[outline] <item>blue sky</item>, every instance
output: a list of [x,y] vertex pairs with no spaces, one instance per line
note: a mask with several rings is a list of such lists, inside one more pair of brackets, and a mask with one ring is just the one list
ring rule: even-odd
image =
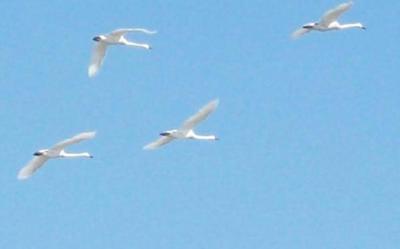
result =
[[[400,242],[400,176],[399,169],[400,99],[398,43],[400,26],[397,22],[400,2],[357,1],[351,10],[342,17],[343,22],[361,21],[369,28],[365,31],[351,30],[340,32],[312,33],[296,41],[290,39],[291,32],[304,23],[318,19],[324,11],[340,3],[335,1],[200,1],[69,1],[17,1],[1,1],[2,10],[0,60],[1,165],[0,180],[0,247],[10,249],[33,248],[198,249],[289,248],[397,248]],[[88,79],[87,69],[93,44],[91,37],[122,27],[142,27],[158,30],[157,36],[129,35],[133,40],[152,43],[153,51],[114,47],[109,50],[103,67],[97,77]],[[176,127],[186,118],[213,98],[220,98],[220,106],[197,130],[203,133],[215,133],[222,139],[218,142],[178,141],[156,151],[143,151],[142,146],[157,138],[160,131]],[[96,157],[92,160],[52,160],[26,182],[16,181],[16,174],[31,158],[32,153],[80,132],[96,129],[97,138],[71,147],[70,151],[89,151]]]

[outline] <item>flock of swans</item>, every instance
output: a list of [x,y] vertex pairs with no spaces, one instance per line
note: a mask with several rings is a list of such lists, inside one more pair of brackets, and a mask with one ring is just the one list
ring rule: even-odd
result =
[[[77,153],[67,153],[64,149],[69,146],[80,142],[86,140],[94,138],[97,133],[93,131],[91,132],[83,132],[60,142],[48,149],[41,149],[33,154],[34,158],[24,167],[19,172],[17,178],[20,180],[24,180],[30,178],[48,159],[63,158],[94,158],[89,152]],[[143,149],[148,150],[159,148],[175,139],[186,139],[209,140],[219,140],[215,135],[199,135],[194,132],[194,127],[209,116],[218,106],[219,100],[217,99],[210,102],[203,107],[196,113],[186,120],[179,129],[165,131],[160,133],[161,138],[143,147]]]
[[[81,133],[60,142],[48,149],[41,149],[33,154],[34,158],[18,172],[17,179],[24,180],[29,178],[42,166],[50,159],[65,158],[94,158],[89,152],[77,153],[69,153],[65,151],[66,147],[95,137],[96,133],[95,131]],[[214,99],[204,106],[196,113],[183,122],[180,128],[164,131],[159,134],[160,138],[144,146],[143,150],[154,150],[176,139],[184,139],[207,140],[215,141],[219,139],[214,135],[199,135],[194,132],[194,127],[207,118],[211,113],[215,111],[219,103],[219,99]],[[149,44],[133,42],[126,39],[125,34],[132,32],[139,32],[151,35],[158,32],[140,28],[125,28],[123,29],[117,29],[108,34],[95,36],[92,40],[97,43],[94,48],[90,64],[88,70],[88,77],[94,77],[98,72],[103,63],[108,45],[122,45],[146,49],[152,49]],[[292,33],[292,38],[298,38],[311,31],[323,31],[340,30],[354,28],[366,29],[364,25],[360,23],[340,24],[337,19],[345,12],[350,9],[353,3],[351,2],[341,4],[325,13],[319,22],[313,22],[305,24],[299,29]]]

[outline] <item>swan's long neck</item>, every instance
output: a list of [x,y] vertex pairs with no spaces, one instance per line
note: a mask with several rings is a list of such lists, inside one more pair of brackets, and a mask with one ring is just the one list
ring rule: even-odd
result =
[[218,140],[216,136],[212,135],[202,135],[192,134],[191,138],[193,139],[200,140]]
[[147,44],[143,43],[138,43],[125,40],[124,39],[124,44],[128,46],[137,47],[147,49],[151,49],[151,46]]
[[77,153],[68,153],[64,151],[61,151],[60,153],[60,157],[69,158],[82,158],[80,157],[87,158],[92,158],[93,156],[88,153],[89,152]]
[[340,24],[339,29],[345,29],[354,28],[358,28],[365,29],[365,27],[360,23],[351,23],[349,24]]
[[197,135],[193,138],[195,139],[200,140],[217,140],[217,138],[213,135]]
[[184,138],[200,140],[218,140],[218,138],[216,136],[212,135],[197,135],[193,130],[189,130],[184,136]]

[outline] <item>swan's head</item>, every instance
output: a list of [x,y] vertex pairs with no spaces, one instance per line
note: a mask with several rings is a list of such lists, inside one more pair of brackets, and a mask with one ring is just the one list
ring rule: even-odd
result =
[[101,36],[95,36],[93,39],[93,41],[99,42],[99,41],[103,40],[103,37]]
[[210,140],[219,141],[220,140],[219,137],[218,137],[214,135],[210,135]]
[[304,25],[303,26],[304,29],[312,29],[319,24],[316,22],[310,22],[312,23],[308,23]]
[[41,156],[45,155],[48,151],[47,149],[42,149],[44,150],[40,150],[34,153],[33,155],[36,156]]

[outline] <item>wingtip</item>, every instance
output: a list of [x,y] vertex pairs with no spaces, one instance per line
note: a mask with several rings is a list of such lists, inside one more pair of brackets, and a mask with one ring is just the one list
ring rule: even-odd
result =
[[212,103],[217,106],[218,106],[220,101],[219,98],[216,98],[210,102]]
[[154,34],[159,33],[157,32],[159,31],[155,30],[141,29],[144,30],[142,31],[148,34],[152,34],[150,35]]
[[79,137],[85,139],[93,139],[96,135],[97,132],[95,131],[86,131],[82,132],[74,136],[75,137]]
[[147,145],[143,147],[143,150],[154,150],[155,148],[150,145]]
[[310,31],[303,28],[300,28],[291,33],[291,38],[292,40],[296,40],[303,36]]
[[89,78],[93,78],[97,73],[98,71],[94,68],[93,67],[89,67],[88,72],[88,76]]
[[296,40],[301,36],[298,36],[295,32],[290,35],[291,40]]
[[87,131],[89,132],[84,132],[89,136],[87,137],[94,138],[96,136],[97,132],[98,131]]
[[21,181],[29,179],[31,176],[32,175],[26,175],[22,173],[19,173],[17,176],[17,180],[20,180]]
[[352,6],[353,4],[354,6],[354,2],[353,1],[349,1],[349,2],[342,3],[342,4],[338,6],[342,6],[348,8]]

